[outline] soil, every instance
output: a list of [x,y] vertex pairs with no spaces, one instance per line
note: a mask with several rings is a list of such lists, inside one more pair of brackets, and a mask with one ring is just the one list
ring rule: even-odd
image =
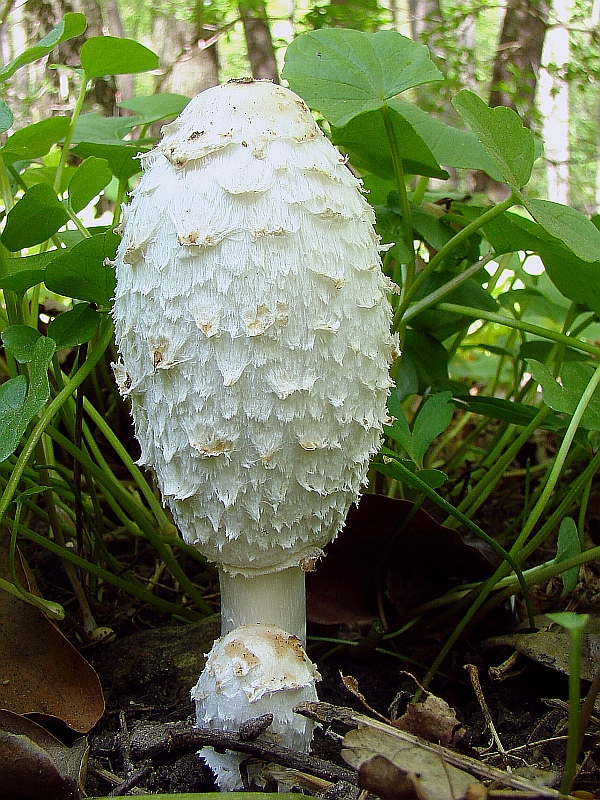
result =
[[[445,699],[456,712],[462,728],[458,746],[461,751],[500,768],[510,767],[531,777],[539,773],[545,783],[557,787],[564,762],[568,691],[566,675],[522,657],[501,682],[491,680],[487,668],[500,665],[511,653],[511,647],[484,647],[484,641],[492,634],[508,630],[515,618],[505,609],[493,615],[453,653],[430,688]],[[170,626],[140,631],[98,648],[88,656],[99,674],[106,695],[107,711],[89,737],[90,751],[86,790],[90,797],[107,794],[145,764],[127,764],[127,752],[132,740],[164,735],[164,724],[193,721],[194,710],[188,694],[203,666],[203,657],[218,634],[219,622],[217,615],[190,625]],[[409,664],[373,651],[355,659],[352,647],[340,649],[319,641],[310,643],[310,634],[335,633],[314,625],[309,631],[309,652],[323,676],[318,692],[321,700],[369,714],[378,713],[391,719],[401,715],[415,692],[415,680],[405,670]],[[215,790],[211,774],[193,752],[155,758],[137,785],[146,792],[201,792]],[[600,751],[595,733],[586,736],[584,764],[575,787],[600,797]],[[440,631],[431,631],[406,643],[405,658],[429,664],[440,643]],[[464,665],[468,663],[477,666],[483,697],[506,755],[500,756]],[[342,765],[338,744],[322,733],[315,742],[316,755]],[[339,675],[352,675],[369,708],[346,689]],[[357,630],[337,630],[339,637],[352,638]],[[423,670],[412,666],[412,671],[422,677]]]

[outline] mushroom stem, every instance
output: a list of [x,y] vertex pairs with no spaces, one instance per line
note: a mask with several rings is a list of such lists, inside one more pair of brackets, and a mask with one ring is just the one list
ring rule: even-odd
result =
[[260,623],[275,626],[295,636],[305,646],[306,632],[305,573],[300,567],[292,567],[276,572],[248,577],[239,573],[234,575],[221,569],[220,574],[221,606],[221,635],[225,636],[237,627]]

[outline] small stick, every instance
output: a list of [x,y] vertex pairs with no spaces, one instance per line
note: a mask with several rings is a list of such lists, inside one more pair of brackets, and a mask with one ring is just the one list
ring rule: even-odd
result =
[[121,783],[112,790],[108,795],[110,797],[123,796],[129,792],[132,788],[136,787],[139,782],[149,775],[152,770],[152,765],[148,763],[144,765],[144,766],[133,772]]
[[507,771],[511,771],[508,765],[508,756],[495,728],[492,717],[484,697],[479,678],[478,670],[476,666],[471,664],[465,664],[464,669],[468,672],[474,692],[494,742],[498,751],[503,757]]
[[253,741],[244,740],[242,733],[184,726],[173,726],[160,741],[155,740],[147,744],[142,743],[133,745],[133,755],[137,757],[153,758],[177,751],[191,752],[207,746],[220,750],[226,749],[257,757],[266,762],[272,762],[322,778],[330,782],[344,781],[357,786],[357,776],[356,772],[335,765],[322,759],[294,750],[259,740]]

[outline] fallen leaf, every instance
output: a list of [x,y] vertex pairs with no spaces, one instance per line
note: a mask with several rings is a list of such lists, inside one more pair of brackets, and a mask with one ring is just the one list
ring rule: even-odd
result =
[[424,701],[416,703],[409,703],[405,714],[393,721],[392,725],[397,728],[414,734],[432,742],[445,745],[456,745],[462,737],[461,724],[454,711],[445,700],[429,693]]
[[69,748],[32,720],[5,710],[0,710],[0,773],[2,777],[2,800],[78,800],[81,796],[81,785],[87,759],[88,744],[83,736]]
[[382,588],[403,616],[424,602],[440,595],[457,582],[483,580],[491,574],[492,565],[478,547],[466,544],[458,532],[440,525],[426,512],[407,501],[367,494],[362,496],[358,507],[351,507],[342,535],[327,547],[326,556],[314,572],[307,573],[307,612],[310,622],[331,625],[371,621],[379,617],[378,594]]
[[403,773],[418,776],[418,791],[415,785],[417,796],[422,800],[449,800],[449,798],[462,798],[470,785],[476,782],[473,776],[448,763],[438,754],[422,748],[410,742],[393,736],[382,730],[364,727],[359,727],[345,734],[343,742],[342,756],[349,765],[359,770],[364,763],[376,756],[382,756],[389,761]]
[[352,676],[344,676],[340,671],[340,676],[346,689],[354,695],[363,705],[370,712],[385,722],[389,722],[389,720],[370,706],[362,692],[360,691],[357,679]]
[[376,755],[362,763],[358,771],[358,783],[360,788],[386,800],[419,800],[412,780],[415,776],[410,775],[397,767],[390,761],[382,755]]
[[[544,615],[535,616],[535,624],[540,629],[532,633],[518,633],[491,638],[482,643],[487,647],[505,645],[513,646],[520,654],[534,661],[564,674],[569,673],[569,659],[570,635],[569,631],[553,622]],[[585,680],[592,681],[600,662],[600,619],[592,616],[583,635],[581,651],[581,677]]]
[[[0,706],[17,714],[39,713],[59,718],[75,731],[86,732],[98,721],[104,710],[104,702],[99,679],[95,671],[62,634],[56,625],[34,606],[4,591],[0,591]],[[5,528],[0,528],[0,577],[10,580],[8,561],[9,534]],[[17,565],[17,575],[22,584],[31,591],[35,589],[28,580],[22,565]]]

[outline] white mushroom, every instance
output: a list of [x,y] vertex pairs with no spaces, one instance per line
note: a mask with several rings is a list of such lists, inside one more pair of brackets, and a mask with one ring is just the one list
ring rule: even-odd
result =
[[[385,294],[389,283],[381,271],[372,211],[344,160],[316,125],[304,102],[289,90],[266,82],[240,81],[209,89],[193,99],[179,118],[165,128],[163,141],[142,159],[145,172],[127,210],[116,265],[118,281],[113,315],[121,358],[116,372],[130,399],[143,463],[154,468],[163,497],[185,539],[220,567],[223,635],[258,622],[278,627],[305,643],[304,571],[313,567],[326,543],[335,538],[365,482],[370,458],[379,448],[390,382],[388,368],[397,345],[390,333],[391,310]],[[235,726],[245,712],[229,715],[228,724]]]
[[[236,728],[242,723],[268,713],[273,714],[273,721],[266,732],[259,738],[302,752],[307,752],[312,737],[313,723],[292,711],[299,702],[317,699],[315,682],[321,678],[297,638],[277,627],[258,624],[239,627],[216,641],[208,657],[205,668],[191,694],[197,705],[197,721],[199,726],[213,729]],[[200,753],[217,777],[220,788],[228,792],[240,787],[239,765],[247,756],[228,753],[221,754],[206,746]]]

